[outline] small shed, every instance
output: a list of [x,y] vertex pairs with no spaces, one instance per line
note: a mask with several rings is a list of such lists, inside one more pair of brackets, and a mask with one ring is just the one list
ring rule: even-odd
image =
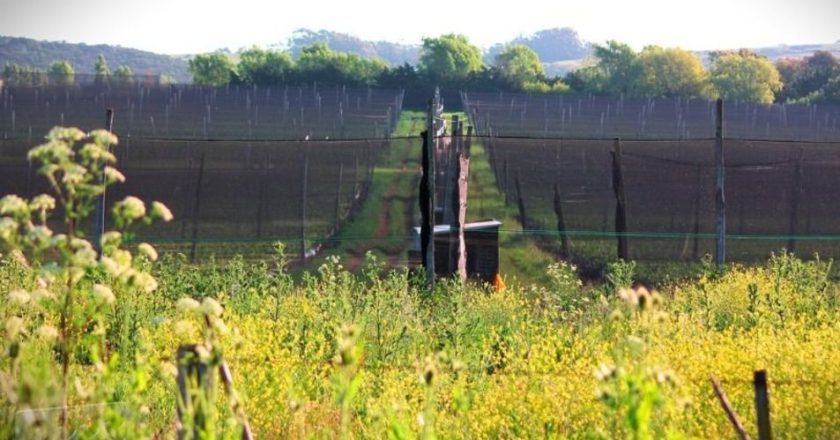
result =
[[[466,224],[464,228],[465,244],[467,256],[467,277],[479,279],[484,282],[492,283],[500,268],[499,253],[499,230],[502,223],[495,218]],[[449,225],[435,225],[434,232],[435,254],[435,272],[437,276],[447,277],[453,275],[457,270],[456,254],[453,250],[454,246],[449,246],[453,242],[457,243],[457,230],[453,230]],[[414,227],[412,245],[409,251],[409,263],[413,268],[422,265],[420,233],[421,227]]]

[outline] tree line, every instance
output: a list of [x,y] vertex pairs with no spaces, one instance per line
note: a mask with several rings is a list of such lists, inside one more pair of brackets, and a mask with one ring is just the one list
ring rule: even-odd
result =
[[528,91],[535,92],[572,92],[635,97],[667,97],[676,96],[712,99],[719,97],[730,100],[768,104],[775,102],[815,103],[820,102],[840,102],[840,60],[828,52],[818,52],[802,59],[784,59],[775,63],[751,50],[719,51],[710,53],[707,67],[696,53],[682,49],[649,46],[638,52],[617,40],[594,46],[593,55],[584,66],[561,77],[548,77],[536,52],[521,44],[511,44],[497,50],[492,62],[487,65],[482,59],[482,51],[462,35],[449,34],[423,40],[417,65],[389,66],[381,60],[364,58],[355,54],[332,51],[325,43],[315,43],[302,49],[296,59],[287,52],[254,47],[240,52],[235,56],[220,52],[198,55],[189,62],[195,84],[222,85],[231,83],[267,85],[287,82],[308,82],[395,87],[410,89],[438,86],[451,89]]
[[[11,86],[38,86],[47,84],[63,86],[73,86],[76,81],[76,69],[73,63],[68,60],[59,60],[51,63],[46,70],[15,64],[6,64],[2,71],[2,78],[5,83]],[[104,55],[98,55],[93,67],[95,83],[130,83],[134,81],[135,74],[129,65],[121,65],[112,71]],[[173,83],[174,79],[166,75],[161,75],[160,82],[165,83]]]
[[[553,92],[570,92],[633,97],[668,97],[675,96],[763,103],[840,103],[840,60],[829,52],[820,51],[800,59],[784,59],[774,62],[750,50],[720,51],[710,53],[707,65],[696,53],[682,49],[648,46],[638,52],[623,42],[614,41],[593,45],[593,55],[585,61],[584,66],[563,76],[547,76],[537,53],[525,45],[515,43],[494,49],[493,61],[484,61],[481,50],[462,35],[448,34],[423,40],[417,64],[390,66],[382,60],[334,50],[321,41],[302,48],[295,56],[287,51],[251,47],[234,54],[219,52],[196,55],[188,63],[194,84],[216,86],[229,84],[262,85],[294,83],[342,84],[350,86],[376,86],[428,91],[437,85],[449,90]],[[29,84],[49,77],[52,83],[73,83],[75,68],[68,60],[52,62],[46,71],[18,65],[5,65],[3,77],[7,84]],[[97,80],[128,81],[135,76],[130,67],[123,65],[111,72],[101,54],[93,67]]]

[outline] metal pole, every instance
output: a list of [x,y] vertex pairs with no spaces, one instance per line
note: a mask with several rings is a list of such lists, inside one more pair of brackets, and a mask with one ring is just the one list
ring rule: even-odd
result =
[[[102,194],[97,198],[95,215],[94,228],[92,235],[94,248],[97,250],[97,254],[101,254],[101,238],[104,233],[105,223],[105,205],[106,201],[105,186],[106,183],[104,173],[101,180],[103,188]],[[113,125],[113,120],[114,114],[113,109],[108,108],[106,111],[105,126],[108,131],[112,133]]]

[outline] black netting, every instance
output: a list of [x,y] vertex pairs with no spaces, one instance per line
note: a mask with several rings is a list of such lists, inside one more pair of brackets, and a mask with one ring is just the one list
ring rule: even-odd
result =
[[[736,261],[750,261],[766,258],[769,253],[785,247],[803,255],[840,256],[837,240],[840,236],[840,190],[840,175],[835,171],[840,163],[840,144],[824,144],[784,142],[726,140],[725,145],[726,170],[727,258]],[[615,141],[547,140],[484,138],[498,183],[511,207],[518,207],[517,178],[519,183],[526,215],[526,228],[531,234],[556,245],[558,241],[557,216],[554,207],[555,190],[559,193],[565,224],[573,244],[572,252],[588,258],[614,258],[616,254],[615,221],[616,199],[613,190],[612,156]],[[626,197],[630,258],[646,261],[691,261],[714,251],[715,214],[714,195],[714,141],[621,141],[622,167]]]
[[[713,137],[715,133],[715,102],[681,98],[635,98],[564,95],[530,95],[518,93],[491,93],[469,92],[462,95],[465,108],[478,130],[483,134],[553,138],[609,138],[614,137],[655,139],[659,138],[700,139]],[[801,140],[840,140],[840,105],[787,105],[783,104],[765,105],[749,103],[726,102],[725,107],[726,135],[733,138]]]
[[104,109],[111,108],[115,110],[114,131],[123,138],[258,139],[344,139],[383,138],[393,128],[402,104],[402,93],[394,90],[368,89],[355,89],[338,86],[231,86],[216,88],[183,85],[163,87],[134,84],[129,86],[88,84],[72,87],[53,86],[0,88],[0,139],[24,139],[31,143],[41,137],[55,125],[76,126],[86,130],[103,127],[105,118]]
[[[360,205],[366,195],[378,155],[390,147],[389,141],[371,140],[367,141],[295,142],[269,142],[135,141],[129,146],[117,147],[119,166],[127,178],[126,184],[112,186],[108,193],[108,205],[128,195],[134,195],[148,202],[158,200],[170,207],[176,218],[172,223],[138,228],[136,238],[189,252],[195,240],[197,256],[269,253],[274,240],[289,243],[293,255],[300,250],[301,240],[310,247],[332,235]],[[25,160],[27,145],[19,142],[0,142],[1,171],[0,176],[0,193],[11,193],[29,197],[48,190],[44,179]]]

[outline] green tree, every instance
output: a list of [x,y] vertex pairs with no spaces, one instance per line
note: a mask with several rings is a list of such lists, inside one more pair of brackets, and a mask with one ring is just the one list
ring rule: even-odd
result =
[[228,55],[224,53],[217,52],[215,53],[199,54],[189,60],[189,70],[193,78],[193,82],[198,85],[219,86],[228,84],[235,75],[235,67]]
[[237,68],[239,79],[243,82],[249,84],[275,84],[283,82],[287,79],[294,66],[293,60],[287,52],[283,52],[272,50],[265,50],[255,46],[240,53],[240,58]]
[[712,53],[712,64],[710,70],[710,79],[718,94],[725,99],[746,102],[753,102],[769,104],[774,101],[775,93],[781,90],[782,84],[779,72],[776,68],[767,58],[760,56],[749,50],[742,50],[733,52],[722,52]]
[[514,44],[506,47],[495,57],[494,64],[499,71],[500,75],[516,87],[521,87],[523,84],[536,81],[544,76],[544,72],[543,67],[538,55],[532,50],[526,46],[519,44]]
[[134,75],[133,71],[128,65],[122,65],[113,71],[113,76],[116,81],[122,84],[128,84],[132,83],[134,79]]
[[447,34],[437,38],[424,38],[419,59],[418,66],[421,73],[433,79],[446,81],[457,80],[463,80],[473,73],[480,71],[482,67],[481,53],[478,47],[471,45],[465,35]]
[[97,78],[101,78],[108,77],[111,73],[108,65],[104,55],[100,54],[97,59],[94,65],[94,71],[97,77]]
[[598,73],[591,78],[596,82],[592,87],[603,93],[632,95],[637,94],[642,70],[639,62],[638,55],[629,45],[611,39],[606,45],[594,45],[594,55],[597,60]]
[[52,62],[48,69],[48,73],[52,81],[59,85],[69,86],[74,84],[75,70],[72,64],[66,60]]
[[799,97],[797,92],[794,88],[794,78],[802,68],[805,62],[801,59],[785,58],[776,61],[775,65],[783,83],[783,89],[776,95],[776,99],[781,102],[795,99]]
[[33,86],[38,86],[43,84],[44,75],[44,71],[28,66],[23,66],[16,64],[6,64],[2,75],[6,85],[11,86],[20,86],[24,87]]
[[810,95],[815,94],[825,87],[830,80],[840,75],[840,61],[832,53],[825,51],[817,51],[812,56],[804,58],[797,66],[793,73],[786,83],[787,88],[791,98],[806,98]]
[[640,68],[640,78],[638,88],[639,94],[650,96],[676,96],[701,97],[709,95],[707,74],[699,57],[694,53],[678,48],[664,48],[657,46],[648,46],[642,50],[638,57]]
[[821,100],[825,102],[836,104],[840,104],[840,74],[831,79],[825,84],[821,90]]
[[332,51],[323,41],[306,47],[301,52],[296,63],[298,73],[300,80],[332,84],[344,83],[359,84],[373,84],[378,76],[388,69],[383,61],[376,59],[365,59],[355,54]]

